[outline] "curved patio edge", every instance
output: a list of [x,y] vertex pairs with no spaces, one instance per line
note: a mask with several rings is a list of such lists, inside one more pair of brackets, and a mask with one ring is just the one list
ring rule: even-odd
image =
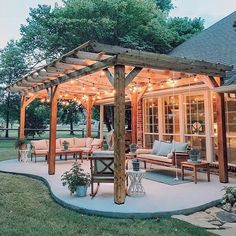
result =
[[46,179],[41,176],[27,173],[22,173],[7,171],[0,170],[0,173],[2,173],[18,175],[29,177],[38,180],[42,181],[48,188],[53,200],[62,206],[66,208],[77,212],[83,214],[97,216],[112,218],[129,219],[152,219],[158,217],[165,218],[169,218],[173,215],[181,215],[179,214],[186,215],[191,214],[199,211],[206,210],[206,209],[214,206],[220,203],[221,199],[214,200],[208,203],[204,204],[192,208],[182,209],[184,210],[170,211],[163,212],[133,213],[111,212],[105,211],[89,210],[91,209],[81,208],[76,206],[68,203],[64,201],[58,197],[54,194],[49,183]]

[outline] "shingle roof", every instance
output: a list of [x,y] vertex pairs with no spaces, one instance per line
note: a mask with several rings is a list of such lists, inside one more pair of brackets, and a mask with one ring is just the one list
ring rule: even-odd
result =
[[[228,65],[233,65],[236,71],[236,32],[234,27],[233,29],[233,24],[236,19],[236,11],[235,11],[205,30],[201,32],[187,41],[177,47],[169,53],[170,55],[192,59],[203,60],[216,63],[220,63]],[[236,84],[236,75],[229,74],[225,80],[224,85]]]
[[233,26],[234,21],[236,21],[236,11],[234,12],[200,33],[189,40],[180,45],[170,52],[170,55],[179,56],[193,59],[204,60],[211,62],[224,64],[229,65],[234,65],[236,70],[236,32]]

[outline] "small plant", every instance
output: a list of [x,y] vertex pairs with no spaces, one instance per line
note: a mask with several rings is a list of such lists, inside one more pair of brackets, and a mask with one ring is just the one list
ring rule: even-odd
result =
[[225,187],[221,190],[226,192],[225,193],[223,197],[223,199],[221,203],[224,205],[228,203],[231,204],[232,207],[236,201],[236,187],[227,186]]
[[90,183],[91,179],[89,174],[84,172],[84,170],[79,163],[75,162],[70,170],[65,172],[61,177],[62,184],[63,186],[68,185],[68,188],[70,191],[72,195],[76,190],[78,186],[88,186]]
[[130,151],[131,153],[135,153],[137,149],[137,144],[130,144]]
[[18,138],[15,143],[15,148],[18,149],[16,148],[21,149],[26,149],[27,147],[27,139],[23,138]]
[[103,142],[103,150],[108,150],[109,149],[109,145],[107,143],[105,139]]
[[64,150],[68,150],[69,146],[69,141],[68,143],[65,139],[62,144],[63,144],[63,146]]
[[189,156],[192,162],[193,161],[198,161],[200,158],[200,151],[197,149],[191,149],[189,152]]

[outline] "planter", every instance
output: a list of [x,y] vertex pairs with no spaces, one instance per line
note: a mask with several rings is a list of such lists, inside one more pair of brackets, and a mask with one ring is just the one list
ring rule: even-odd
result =
[[69,146],[67,145],[65,145],[63,146],[64,150],[68,150]]
[[140,161],[137,159],[133,159],[135,160],[132,160],[133,171],[139,171],[140,169]]
[[19,150],[26,150],[27,148],[27,144],[25,143],[20,145],[19,146]]
[[103,144],[103,150],[108,150],[109,148],[108,144],[104,143],[106,144]]
[[137,147],[137,145],[131,144],[130,147],[130,153],[136,153]]
[[200,151],[195,149],[191,150],[189,153],[189,157],[192,162],[196,162],[200,160]]
[[86,185],[80,185],[82,186],[78,186],[76,189],[76,196],[79,197],[85,197],[87,194],[87,190],[88,186]]

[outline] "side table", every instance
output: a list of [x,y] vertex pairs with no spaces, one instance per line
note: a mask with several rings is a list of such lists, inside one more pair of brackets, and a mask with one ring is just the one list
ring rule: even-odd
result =
[[197,184],[197,170],[201,168],[206,168],[207,172],[207,178],[209,183],[210,181],[210,174],[209,163],[205,162],[181,162],[181,172],[182,180],[184,180],[184,168],[187,167],[192,168],[194,173],[193,172],[194,183]]
[[27,162],[28,160],[28,156],[29,150],[25,149],[27,150],[19,150],[19,155],[20,153],[19,157],[19,161],[22,162]]
[[130,196],[141,196],[145,195],[145,192],[144,187],[143,187],[141,182],[144,175],[146,171],[144,170],[135,171],[131,170],[127,170],[126,172],[131,182],[129,187],[128,190],[127,194]]

